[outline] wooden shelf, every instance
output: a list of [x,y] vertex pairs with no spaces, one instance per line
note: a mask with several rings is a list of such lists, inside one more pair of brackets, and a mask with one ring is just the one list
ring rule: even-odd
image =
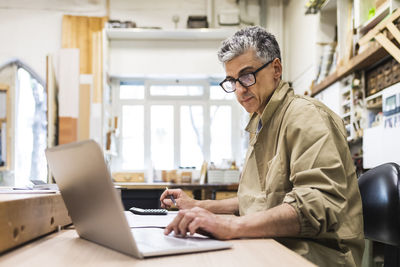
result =
[[154,29],[147,29],[133,28],[129,29],[125,28],[106,28],[105,31],[106,35],[109,40],[223,40],[229,37],[234,34],[236,30],[230,29],[172,29],[168,30]]
[[313,87],[311,95],[314,96],[342,78],[355,71],[365,69],[384,58],[388,56],[389,54],[382,46],[375,41],[371,42],[371,46],[361,53],[353,57],[349,61],[346,65],[337,67],[336,71],[330,75],[325,78],[322,82],[318,84]]
[[366,106],[367,109],[382,109],[382,102],[378,102],[378,103],[371,104]]
[[382,90],[365,98],[366,102],[367,101],[380,97],[382,94],[383,93]]
[[388,1],[387,3],[383,4],[376,12],[375,16],[371,18],[365,22],[360,26],[360,32],[363,34],[367,32],[371,29],[381,21],[390,13],[390,6]]
[[118,182],[114,182],[114,185],[122,189],[160,189],[164,190],[166,186],[169,188],[180,188],[193,190],[194,189],[200,189],[231,190],[237,190],[238,188],[238,184],[234,183],[235,184],[202,184],[184,183],[178,184],[159,182],[161,183],[138,183],[128,182],[122,183]]

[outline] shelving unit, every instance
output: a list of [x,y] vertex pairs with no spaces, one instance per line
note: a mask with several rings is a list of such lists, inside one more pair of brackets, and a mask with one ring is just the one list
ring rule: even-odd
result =
[[[391,55],[398,61],[400,62],[399,50],[393,42],[395,38],[398,42],[400,39],[400,32],[393,23],[400,17],[400,8],[395,11],[395,8],[400,6],[400,1],[396,0],[388,0],[389,10],[388,14],[393,12],[388,18],[382,21],[377,25],[369,22],[368,26],[376,26],[358,40],[358,44],[364,48],[362,52],[352,58],[344,64],[338,66],[335,72],[330,75],[323,81],[316,85],[312,89],[312,96],[317,94],[338,80],[353,72],[366,69],[383,59]],[[355,1],[355,6],[367,4],[372,1]],[[379,15],[373,17],[378,20]],[[390,33],[384,34],[383,32],[387,31]],[[363,24],[363,28],[367,26]]]
[[366,104],[367,116],[368,121],[367,123],[367,127],[369,128],[374,126],[372,125],[375,120],[376,115],[380,112],[382,112],[382,91],[379,92],[370,96],[365,99]]
[[357,105],[363,106],[364,100],[364,94],[358,95],[356,98],[356,91],[361,91],[361,78],[356,78],[360,81],[360,85],[354,85],[353,81],[356,77],[353,75],[349,75],[340,81],[341,88],[340,90],[341,98],[340,96],[341,110],[341,117],[343,120],[347,133],[347,141],[352,142],[356,141],[362,137],[362,130],[364,127],[364,123],[362,123],[357,112],[361,112],[357,109]]
[[131,40],[136,39],[159,40],[200,40],[221,40],[227,38],[235,33],[236,30],[230,29],[171,29],[167,30],[157,29],[124,28],[107,28],[105,32],[108,39],[117,40]]
[[342,66],[338,66],[336,70],[332,74],[328,76],[320,83],[316,85],[312,88],[312,97],[325,89],[337,81],[350,74],[356,71],[362,70],[367,68],[371,66],[375,63],[389,56],[389,54],[382,46],[375,42],[370,45],[370,47],[363,52],[352,58],[350,60],[346,65]]
[[386,1],[380,5],[378,9],[375,10],[375,15],[371,18],[367,18],[368,10],[374,7],[374,1],[368,0],[357,0],[354,1],[356,9],[355,10],[355,27],[359,29],[362,34],[363,34],[372,28],[376,25],[396,7],[391,3],[395,1]]

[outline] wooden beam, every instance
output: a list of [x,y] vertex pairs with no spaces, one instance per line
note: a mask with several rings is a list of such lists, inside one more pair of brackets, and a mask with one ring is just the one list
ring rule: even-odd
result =
[[387,26],[387,28],[389,31],[397,41],[399,44],[400,42],[400,32],[396,26],[392,23],[388,23]]
[[400,17],[400,8],[394,12],[387,18],[383,20],[376,26],[372,29],[358,41],[358,43],[360,46],[364,45],[370,41],[371,39],[375,38],[376,35],[386,28],[388,24],[393,22],[395,20]]
[[92,58],[93,54],[92,51],[93,47],[92,43],[93,33],[97,32],[101,32],[108,17],[94,17],[80,16],[64,15],[62,23],[62,48],[76,48],[80,49],[80,74],[93,74],[92,65]]
[[91,84],[80,84],[79,97],[79,108],[78,129],[78,140],[85,140],[90,138],[90,119],[91,97]]
[[77,130],[78,126],[78,120],[77,118],[67,117],[59,117],[59,144],[65,144],[78,141],[78,134]]
[[71,220],[60,193],[56,194],[0,194],[0,253],[36,238],[48,233],[55,231],[60,226],[64,226],[70,224]]
[[400,64],[400,49],[391,41],[383,34],[381,33],[377,35],[376,35],[375,39],[384,47],[386,51],[388,51]]
[[0,84],[0,91],[1,91],[6,93],[6,117],[1,119],[3,120],[1,121],[0,122],[0,129],[2,128],[1,123],[6,123],[6,160],[5,165],[0,168],[2,170],[9,170],[12,165],[11,162],[12,133],[11,128],[12,127],[11,120],[11,114],[12,110],[11,105],[11,95],[9,90],[9,86],[5,84]]

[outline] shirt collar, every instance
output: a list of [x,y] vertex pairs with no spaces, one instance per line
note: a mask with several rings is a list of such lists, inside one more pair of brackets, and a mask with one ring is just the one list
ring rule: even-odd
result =
[[279,85],[274,91],[270,99],[262,112],[261,117],[257,112],[253,113],[249,122],[245,130],[250,133],[257,133],[258,129],[259,121],[261,121],[261,125],[266,125],[266,124],[283,101],[288,93],[293,95],[293,91],[287,82],[280,81]]

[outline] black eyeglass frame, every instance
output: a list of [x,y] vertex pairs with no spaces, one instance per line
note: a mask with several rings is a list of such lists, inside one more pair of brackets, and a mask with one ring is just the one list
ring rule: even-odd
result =
[[[232,78],[227,78],[225,79],[221,82],[219,84],[223,90],[227,93],[232,93],[236,91],[236,82],[238,82],[244,87],[249,87],[255,84],[256,82],[256,73],[258,72],[267,66],[275,60],[275,58],[274,58],[263,65],[254,71],[240,76],[236,79]],[[251,74],[254,76],[254,83],[253,83],[249,85],[245,85],[240,81],[241,77]],[[224,83],[228,81],[234,81],[235,86],[234,90],[230,91],[227,91],[223,86]]]

